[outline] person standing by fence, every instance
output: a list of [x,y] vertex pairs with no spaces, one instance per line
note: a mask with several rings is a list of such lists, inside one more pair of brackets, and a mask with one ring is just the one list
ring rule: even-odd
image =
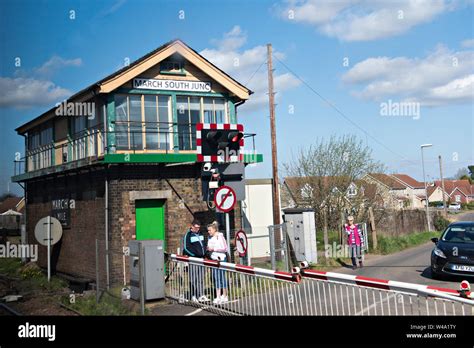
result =
[[348,223],[344,226],[347,237],[347,243],[349,247],[350,255],[352,261],[353,269],[357,269],[357,264],[356,257],[359,261],[359,265],[362,269],[363,265],[362,257],[363,247],[363,237],[362,232],[358,224],[354,224],[354,216],[348,216],[347,221]]
[[[210,254],[210,258],[213,260],[218,260],[223,262],[227,262],[227,243],[223,234],[218,231],[218,223],[215,221],[207,226],[210,239],[209,237],[207,249]],[[224,271],[219,269],[213,268],[212,273],[216,289],[216,297],[213,301],[214,304],[219,304],[223,303],[228,302],[227,289],[227,284]],[[220,295],[222,290],[222,296]]]
[[[183,251],[185,255],[193,257],[204,258],[206,253],[207,245],[203,235],[200,231],[201,223],[194,218],[189,229],[185,235],[183,241]],[[205,270],[204,267],[200,267],[195,265],[190,265],[189,269],[190,289],[190,294],[192,302],[206,302],[210,300],[204,295],[204,274]]]

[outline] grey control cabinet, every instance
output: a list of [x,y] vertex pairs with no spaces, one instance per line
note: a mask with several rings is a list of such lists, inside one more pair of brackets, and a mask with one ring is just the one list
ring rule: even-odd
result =
[[294,251],[295,255],[297,261],[306,261],[310,263],[317,263],[316,239],[315,216],[314,210],[307,208],[290,208],[284,210],[284,221],[288,224],[287,226],[288,236]]
[[163,241],[159,240],[134,240],[129,241],[130,261],[130,285],[131,289],[130,294],[132,299],[136,300],[140,300],[140,245],[143,250],[143,258],[142,262],[144,289],[144,296],[145,300],[161,299],[165,297],[165,285],[164,262],[164,256]]

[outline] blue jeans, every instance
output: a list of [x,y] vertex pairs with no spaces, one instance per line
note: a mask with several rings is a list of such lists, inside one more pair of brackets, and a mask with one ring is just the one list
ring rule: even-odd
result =
[[[225,276],[225,272],[226,271],[215,268],[213,268],[212,271],[213,280],[215,285],[217,289],[220,289],[227,288],[227,282]],[[226,259],[224,259],[223,262],[226,262]]]
[[194,296],[198,298],[204,294],[204,270],[202,266],[198,266],[190,264],[189,268],[189,272],[190,290],[190,297]]

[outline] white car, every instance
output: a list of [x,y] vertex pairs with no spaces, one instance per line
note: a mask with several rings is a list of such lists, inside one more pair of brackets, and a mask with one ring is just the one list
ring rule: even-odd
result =
[[459,203],[451,203],[450,205],[449,203],[448,209],[455,210],[460,210],[461,208],[461,204]]

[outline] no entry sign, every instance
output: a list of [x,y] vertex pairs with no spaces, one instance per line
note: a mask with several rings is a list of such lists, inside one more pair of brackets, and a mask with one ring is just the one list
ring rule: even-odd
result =
[[235,238],[236,247],[240,257],[242,257],[246,256],[247,252],[248,244],[248,240],[246,235],[244,231],[242,230],[241,230],[237,232]]
[[214,195],[214,201],[216,208],[218,211],[226,213],[230,211],[234,208],[236,201],[236,195],[233,189],[228,186],[222,186],[218,189],[217,189]]

